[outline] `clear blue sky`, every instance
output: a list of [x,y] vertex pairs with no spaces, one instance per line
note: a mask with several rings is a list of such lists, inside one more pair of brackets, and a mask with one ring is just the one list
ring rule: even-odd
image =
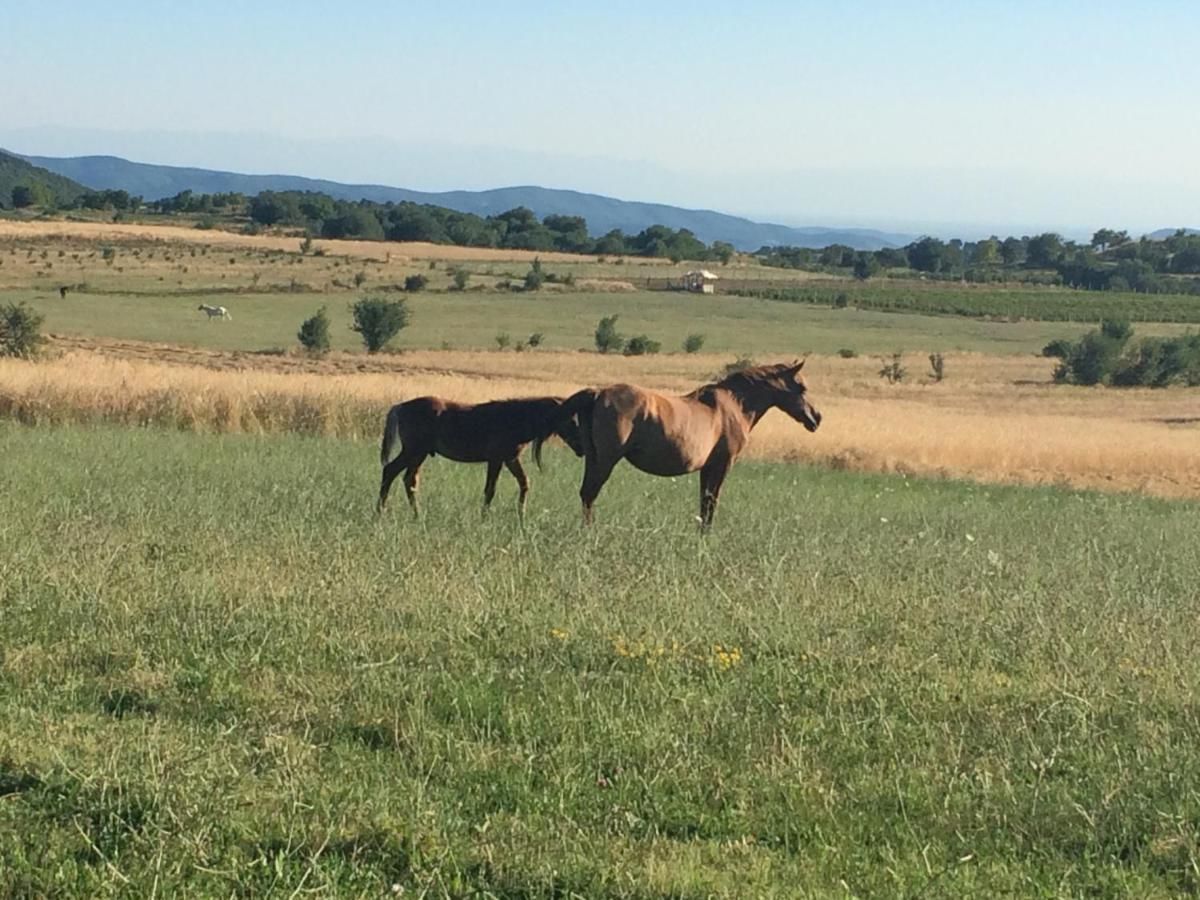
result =
[[817,224],[969,223],[1066,227],[1200,225],[1200,2],[1149,0],[1140,4],[1094,2],[716,3],[565,3],[208,2],[9,2],[4,10],[4,76],[0,84],[0,144],[32,154],[113,153],[148,161],[385,182],[420,188],[486,187],[532,182]]

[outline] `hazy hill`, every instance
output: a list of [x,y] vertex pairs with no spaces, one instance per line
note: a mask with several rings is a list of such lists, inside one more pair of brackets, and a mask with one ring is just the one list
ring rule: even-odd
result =
[[28,161],[73,179],[93,189],[121,189],[149,200],[172,196],[184,190],[205,193],[237,191],[250,196],[264,190],[320,191],[339,199],[426,203],[485,216],[524,205],[541,217],[551,214],[584,216],[594,237],[616,228],[632,235],[653,224],[689,229],[706,244],[721,239],[744,251],[767,245],[822,247],[835,243],[868,250],[904,245],[912,237],[867,229],[803,228],[761,223],[713,211],[687,209],[666,205],[627,201],[587,193],[530,186],[511,187],[482,191],[423,192],[382,185],[357,185],[286,175],[251,175],[202,169],[138,163],[107,155],[63,158],[26,156]]
[[1162,228],[1149,233],[1147,237],[1153,240],[1162,240],[1171,237],[1181,230],[1188,235],[1200,235],[1200,229],[1186,228],[1181,229],[1175,228]]
[[62,175],[38,166],[22,158],[0,151],[0,207],[9,208],[12,204],[12,189],[19,185],[34,187],[39,185],[43,188],[60,203],[67,203],[88,190],[84,186]]

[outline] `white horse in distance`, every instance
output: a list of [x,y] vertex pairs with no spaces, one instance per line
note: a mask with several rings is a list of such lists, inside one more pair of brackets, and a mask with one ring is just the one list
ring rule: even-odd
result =
[[205,312],[209,320],[216,318],[232,320],[232,317],[224,306],[211,306],[200,303],[199,310]]

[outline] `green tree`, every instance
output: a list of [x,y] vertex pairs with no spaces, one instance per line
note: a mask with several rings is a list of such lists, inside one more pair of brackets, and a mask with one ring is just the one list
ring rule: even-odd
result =
[[1064,250],[1062,237],[1055,233],[1044,233],[1030,238],[1027,249],[1027,264],[1032,267],[1041,268],[1049,268],[1056,265]]
[[853,267],[853,273],[855,278],[861,280],[866,280],[872,277],[878,273],[880,269],[879,264],[874,254],[864,252],[856,255]]
[[389,300],[378,298],[363,298],[351,306],[353,322],[351,329],[361,335],[364,345],[369,353],[375,353],[382,349],[409,323],[410,316],[405,299]]
[[702,348],[705,342],[705,338],[704,334],[695,333],[687,335],[683,343],[683,348],[685,352],[690,354],[699,352]]
[[975,244],[971,260],[974,265],[985,266],[990,266],[998,264],[1000,260],[1000,242],[994,237],[979,241]]
[[424,274],[418,274],[409,275],[405,278],[404,287],[406,292],[417,292],[422,290],[428,285],[428,279]]
[[723,265],[728,265],[733,258],[736,251],[733,245],[727,242],[718,240],[713,243],[711,247],[711,254]]
[[926,236],[910,245],[906,248],[909,265],[914,269],[920,271],[934,273],[941,271],[944,267],[945,243],[937,238]]
[[11,191],[11,198],[12,206],[17,209],[36,206],[41,207],[50,205],[52,199],[45,186],[39,183],[15,185]]
[[601,318],[595,331],[594,338],[597,349],[602,353],[619,352],[626,342],[616,329],[617,315],[613,315]]
[[22,303],[9,304],[0,309],[0,356],[31,358],[37,355],[45,341],[40,329],[45,318]]
[[465,290],[471,275],[470,271],[461,267],[454,269],[453,278],[453,284],[456,290],[461,291]]
[[325,307],[321,307],[315,315],[303,322],[297,334],[297,338],[302,346],[311,353],[319,355],[329,351],[331,344],[329,330],[329,321]]
[[528,291],[536,291],[540,289],[545,280],[545,275],[543,271],[540,259],[535,257],[531,266],[524,279],[524,288]]

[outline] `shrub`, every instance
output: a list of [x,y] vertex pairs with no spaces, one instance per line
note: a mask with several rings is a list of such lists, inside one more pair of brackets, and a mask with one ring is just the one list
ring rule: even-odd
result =
[[886,380],[891,384],[902,382],[907,373],[902,364],[902,354],[898,352],[893,353],[890,361],[885,358],[881,358],[882,366],[878,373],[880,377]]
[[845,359],[856,358],[858,354],[857,354],[856,350],[849,348],[842,348],[837,351],[839,356]]
[[705,342],[705,337],[703,334],[695,333],[687,336],[683,343],[683,348],[685,352],[691,354],[699,352],[702,348]]
[[929,360],[931,368],[931,377],[936,382],[941,382],[944,378],[944,358],[942,354],[937,352],[929,354]]
[[368,353],[374,353],[380,350],[407,325],[410,317],[405,299],[387,300],[380,298],[363,298],[351,306],[353,319],[352,330],[360,334]]
[[533,291],[539,290],[546,279],[539,258],[535,258],[524,278],[524,290]]
[[416,274],[407,276],[404,283],[405,292],[417,292],[422,290],[427,286],[428,282],[427,277],[421,274]]
[[595,347],[602,353],[618,352],[623,348],[625,340],[616,330],[617,315],[612,315],[601,319],[594,333]]
[[311,235],[306,235],[300,245],[300,253],[303,255],[307,255],[312,249],[313,241]]
[[465,289],[469,281],[471,273],[467,270],[461,267],[454,270],[453,277],[453,283],[455,288],[460,291]]
[[22,303],[7,304],[0,311],[0,356],[32,358],[37,355],[45,341],[40,329],[45,318]]
[[657,354],[661,349],[661,342],[650,339],[648,336],[643,334],[632,337],[626,343],[623,352],[626,356],[648,355]]
[[326,353],[330,348],[329,321],[326,312],[325,307],[321,307],[314,316],[304,321],[296,335],[300,343],[308,352],[319,355]]
[[1122,320],[1115,319],[1111,320],[1102,320],[1101,325],[1100,332],[1102,336],[1111,340],[1123,342],[1128,340],[1133,335],[1133,330],[1128,320]]
[[356,288],[360,288],[364,284],[367,279],[366,271],[360,271],[355,274],[353,280]]
[[1127,350],[1116,363],[1110,377],[1111,384],[1115,386],[1136,386],[1163,387],[1173,384],[1200,385],[1200,335],[1192,334],[1178,337],[1164,338],[1146,338],[1139,341]]
[[1117,328],[1111,328],[1108,335],[1102,329],[1087,333],[1079,342],[1072,345],[1069,353],[1055,372],[1055,380],[1062,382],[1067,381],[1082,385],[1094,385],[1107,382],[1115,370],[1128,336],[1119,338],[1112,335],[1123,333]]
[[499,350],[505,350],[511,343],[511,338],[509,334],[505,332],[501,332],[496,334],[494,338]]
[[839,292],[835,297],[833,303],[834,308],[842,309],[848,307],[849,303],[849,295],[844,292]]
[[544,334],[540,332],[535,332],[529,336],[526,343],[530,347],[538,347],[544,342]]
[[1071,352],[1074,346],[1074,342],[1061,338],[1052,340],[1042,348],[1041,355],[1047,358],[1054,358],[1065,359]]

